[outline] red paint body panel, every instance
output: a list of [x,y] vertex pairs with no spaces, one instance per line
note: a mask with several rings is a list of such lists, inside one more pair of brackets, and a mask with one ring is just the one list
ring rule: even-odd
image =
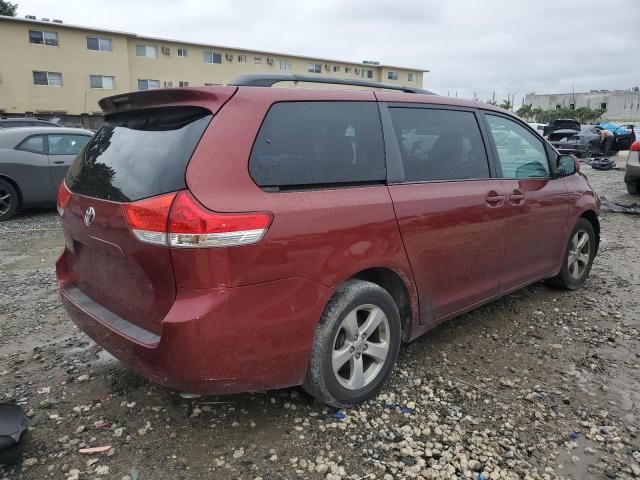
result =
[[207,394],[242,392],[285,387],[302,383],[305,374],[315,325],[326,303],[333,293],[331,289],[303,279],[295,278],[231,289],[195,290],[179,291],[171,308],[162,322],[161,342],[152,346],[134,341],[82,309],[69,299],[65,289],[72,281],[66,268],[68,251],[56,263],[62,301],[73,321],[94,340],[128,366],[156,383],[183,391]]
[[[197,200],[214,212],[267,212],[274,217],[265,237],[257,244],[223,248],[183,249],[141,243],[129,230],[120,204],[73,194],[62,219],[66,247],[56,266],[61,299],[74,322],[93,339],[133,369],[156,382],[179,390],[209,394],[278,388],[299,384],[304,380],[315,328],[336,287],[362,270],[381,268],[395,272],[406,286],[411,309],[402,338],[411,340],[439,323],[527,284],[558,272],[568,236],[578,217],[586,212],[598,213],[598,199],[579,173],[562,179],[513,181],[499,179],[333,188],[271,193],[258,188],[249,175],[248,161],[257,133],[271,105],[283,101],[373,101],[428,103],[480,108],[478,103],[433,96],[351,90],[320,90],[249,87],[218,87],[162,90],[121,95],[101,102],[106,113],[181,104],[207,108],[216,114],[197,146],[185,173],[187,187]],[[147,344],[129,333],[138,327],[159,340]],[[82,216],[89,205],[96,209],[96,223],[86,228]],[[71,294],[78,289],[100,308],[92,310]],[[510,197],[516,191],[524,195],[516,206]]]
[[533,278],[551,274],[557,270],[566,245],[566,241],[575,221],[570,226],[568,222],[569,206],[567,188],[562,178],[556,179],[501,179],[506,194],[509,214],[508,243],[505,254],[504,267],[501,278],[502,290],[508,290],[518,285],[525,284]]
[[447,314],[499,292],[504,251],[507,243],[507,211],[504,207],[504,201],[491,205],[485,200],[492,194],[504,195],[499,179],[460,182],[434,182],[389,186],[407,253],[412,266],[421,306],[421,323],[432,323]]

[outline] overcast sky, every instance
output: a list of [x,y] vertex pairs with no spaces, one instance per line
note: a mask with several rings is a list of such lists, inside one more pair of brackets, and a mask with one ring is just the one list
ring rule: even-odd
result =
[[626,89],[640,84],[640,0],[365,0],[139,0],[12,0],[19,3],[18,14],[61,19],[67,23],[127,31],[144,35],[352,61],[373,60],[388,64],[426,69],[425,87],[446,95],[472,98],[475,91],[481,100],[490,99],[494,90],[498,100],[516,92],[516,105],[520,105],[523,94],[530,92],[547,93],[602,89]]

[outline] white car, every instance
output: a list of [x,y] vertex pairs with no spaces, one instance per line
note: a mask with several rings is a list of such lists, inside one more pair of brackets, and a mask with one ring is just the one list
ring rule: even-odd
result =
[[546,125],[547,124],[535,123],[529,123],[528,121],[528,125],[532,127],[535,130],[542,136],[544,136],[544,128]]

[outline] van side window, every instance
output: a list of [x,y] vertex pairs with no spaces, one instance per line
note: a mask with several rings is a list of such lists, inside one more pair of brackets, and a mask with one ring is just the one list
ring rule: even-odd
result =
[[258,134],[250,157],[249,166],[251,176],[258,186],[269,189],[289,189],[311,187],[382,183],[386,180],[386,169],[381,126],[377,104],[373,102],[281,102],[271,107]]
[[414,182],[490,178],[490,173],[487,155],[475,115],[471,112],[439,109],[393,107],[389,109],[401,153],[406,182]]
[[501,116],[486,114],[487,119],[492,137],[493,137],[502,171],[502,178],[542,178],[550,176],[549,166],[543,142],[524,127],[513,121]]

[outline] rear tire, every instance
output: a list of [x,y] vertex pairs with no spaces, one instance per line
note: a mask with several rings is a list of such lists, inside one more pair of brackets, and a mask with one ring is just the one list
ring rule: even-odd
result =
[[7,220],[13,216],[18,206],[19,199],[17,192],[12,184],[1,178],[0,179],[0,221]]
[[398,355],[401,339],[401,322],[397,306],[389,293],[374,283],[357,280],[350,280],[338,288],[334,296],[327,305],[315,332],[308,370],[303,388],[314,397],[332,406],[342,408],[352,407],[373,397],[380,391],[392,370]]
[[593,156],[594,149],[593,145],[594,144],[588,143],[587,144],[585,147],[585,151],[580,153],[580,158],[589,158]]
[[596,251],[596,239],[593,224],[584,218],[579,218],[569,238],[562,262],[562,267],[558,275],[545,281],[548,285],[554,288],[569,290],[574,290],[581,287],[588,277]]
[[640,182],[638,181],[630,183],[626,183],[627,190],[629,194],[632,194],[637,195],[639,192],[638,185]]

